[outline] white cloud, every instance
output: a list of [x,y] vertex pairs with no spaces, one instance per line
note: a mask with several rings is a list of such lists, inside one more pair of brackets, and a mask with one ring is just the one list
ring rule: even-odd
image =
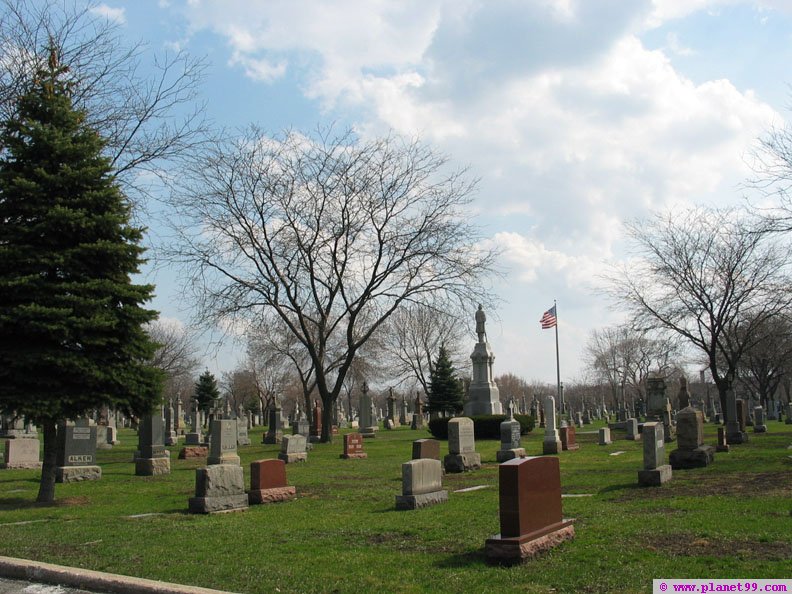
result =
[[[403,2],[352,0],[318,4],[301,0],[203,2],[191,0],[185,10],[193,31],[210,30],[225,38],[231,62],[251,77],[268,83],[291,71],[305,95],[320,102],[324,109],[352,114],[363,135],[393,130],[410,135],[418,134],[481,176],[480,198],[472,215],[482,218],[492,243],[502,248],[510,276],[503,288],[507,299],[518,299],[528,285],[544,295],[563,295],[567,312],[579,306],[579,317],[564,321],[581,334],[592,320],[590,291],[606,259],[620,255],[621,221],[643,216],[650,210],[700,202],[719,203],[740,201],[738,186],[749,172],[742,157],[757,137],[779,115],[752,92],[720,78],[695,83],[675,69],[671,57],[689,53],[694,40],[668,33],[665,50],[647,50],[639,36],[648,29],[702,10],[713,11],[737,0],[658,0],[626,3],[620,0],[545,0],[541,2],[469,0],[439,0]],[[779,9],[780,2],[764,1],[754,6]],[[582,343],[584,336],[576,335],[569,342]]]
[[90,9],[91,13],[96,15],[118,23],[123,25],[126,21],[125,10],[124,8],[113,8],[104,3],[95,6]]

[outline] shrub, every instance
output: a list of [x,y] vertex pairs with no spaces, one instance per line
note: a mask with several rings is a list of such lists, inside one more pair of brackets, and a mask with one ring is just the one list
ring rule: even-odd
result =
[[[508,417],[505,415],[482,415],[469,417],[474,421],[474,431],[476,439],[500,439],[500,424]],[[448,418],[436,418],[429,421],[428,429],[435,438],[441,440],[448,440],[448,422],[452,419]],[[521,424],[521,434],[527,434],[535,427],[535,421],[533,417],[528,415],[515,414],[515,419]]]

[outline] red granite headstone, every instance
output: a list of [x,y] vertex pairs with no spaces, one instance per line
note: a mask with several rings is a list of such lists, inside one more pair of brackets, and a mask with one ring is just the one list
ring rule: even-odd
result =
[[440,460],[440,443],[438,440],[430,439],[419,439],[412,442],[412,459],[422,459],[426,458],[431,459]]
[[487,540],[485,546],[487,555],[490,560],[509,563],[529,558],[564,541],[574,537],[573,520],[563,520],[561,508],[560,468],[558,458],[545,456],[510,460],[499,465],[500,534]]
[[576,432],[575,427],[570,425],[570,426],[559,428],[559,434],[562,446],[562,450],[567,451],[572,450],[570,451],[578,450],[579,446],[576,442]]
[[257,504],[289,500],[297,496],[295,487],[287,485],[285,462],[278,459],[268,459],[266,460],[258,460],[251,463],[250,468],[251,486],[248,496],[249,504]]
[[367,454],[363,450],[363,436],[359,433],[351,433],[344,436],[344,453],[339,457],[346,459],[360,459],[367,458]]
[[251,463],[250,467],[251,489],[265,489],[283,487],[287,486],[285,463],[283,461],[275,459],[268,459],[266,460],[258,460]]

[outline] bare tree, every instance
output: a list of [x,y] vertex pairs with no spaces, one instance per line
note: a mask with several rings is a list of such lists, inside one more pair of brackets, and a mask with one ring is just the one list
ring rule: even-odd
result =
[[230,407],[235,414],[240,415],[247,411],[251,411],[258,408],[260,395],[259,385],[254,372],[244,367],[240,367],[230,372],[224,372],[222,378],[222,387],[224,391]]
[[[140,170],[160,175],[165,162],[183,155],[199,145],[204,135],[203,105],[197,101],[198,88],[205,69],[204,62],[181,52],[155,56],[141,43],[129,46],[122,37],[119,25],[95,12],[96,3],[61,0],[0,0],[0,46],[2,50],[2,67],[0,71],[0,118],[7,119],[15,109],[15,100],[49,58],[49,48],[55,46],[60,63],[67,64],[73,84],[71,91],[75,107],[86,112],[88,124],[99,132],[107,143],[105,151],[128,196],[147,191]],[[151,58],[153,62],[147,74],[142,66]]]
[[757,395],[761,404],[766,407],[770,398],[776,393],[785,377],[789,376],[792,365],[792,324],[787,316],[780,316],[768,320],[757,329],[758,339],[751,344],[746,350],[738,365],[738,375],[740,382]]
[[761,339],[761,326],[788,309],[792,299],[787,272],[788,252],[766,235],[758,233],[739,211],[696,209],[678,216],[666,215],[628,225],[627,232],[636,250],[635,258],[613,273],[610,279],[610,294],[634,315],[639,327],[671,331],[680,335],[704,354],[720,397],[722,409],[727,411],[726,396],[736,377],[738,363],[746,351]]
[[355,356],[398,308],[410,302],[439,303],[456,300],[470,304],[487,300],[481,281],[493,268],[495,253],[480,246],[478,231],[465,212],[475,186],[462,171],[447,171],[447,161],[422,144],[393,137],[362,141],[348,133],[335,137],[330,130],[312,139],[292,131],[279,138],[269,138],[253,127],[245,136],[213,146],[180,180],[174,194],[184,225],[177,229],[182,241],[170,255],[192,271],[191,283],[197,290],[197,303],[205,321],[254,320],[266,311],[277,316],[309,357],[323,409],[323,441],[331,440],[331,412]]
[[200,364],[197,355],[197,348],[194,335],[179,322],[175,320],[165,320],[161,318],[146,325],[146,331],[153,340],[160,345],[150,362],[150,364],[162,370],[169,377],[174,377],[182,375],[193,375]]
[[380,334],[383,349],[390,361],[391,372],[402,381],[413,380],[421,386],[424,392],[428,394],[430,377],[440,346],[444,346],[455,368],[460,370],[470,366],[462,350],[462,343],[466,328],[459,315],[440,310],[418,303],[409,303],[395,311]]

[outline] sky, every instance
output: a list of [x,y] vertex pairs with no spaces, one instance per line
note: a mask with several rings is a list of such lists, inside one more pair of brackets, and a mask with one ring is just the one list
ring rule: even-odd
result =
[[[540,329],[539,318],[557,300],[561,380],[571,384],[586,375],[585,344],[591,330],[619,323],[624,317],[596,290],[607,264],[625,258],[623,223],[660,211],[682,212],[689,205],[725,206],[742,203],[749,191],[744,185],[758,138],[787,120],[792,78],[792,0],[399,0],[146,0],[103,2],[94,11],[119,23],[130,40],[144,40],[155,51],[182,49],[208,60],[209,68],[201,91],[209,118],[230,130],[254,123],[275,133],[287,128],[310,131],[321,125],[353,126],[364,138],[393,132],[421,138],[481,179],[469,217],[480,225],[486,242],[501,249],[502,278],[491,287],[502,300],[497,311],[488,311],[487,337],[496,355],[494,375],[510,372],[527,379],[555,383],[555,332]],[[150,277],[158,286],[155,306],[166,317],[190,320],[174,270],[163,269]],[[213,372],[228,370],[244,357],[244,347],[230,344],[206,354],[204,363]],[[470,311],[470,350],[476,340]]]

